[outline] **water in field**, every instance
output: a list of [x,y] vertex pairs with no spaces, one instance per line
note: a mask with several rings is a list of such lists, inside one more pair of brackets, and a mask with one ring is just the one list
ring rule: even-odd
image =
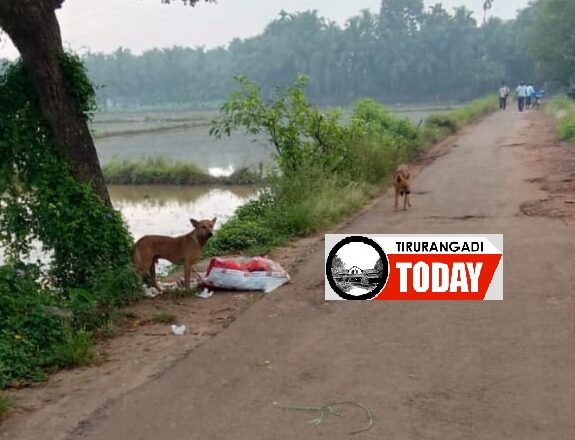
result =
[[217,218],[216,230],[232,215],[236,209],[256,194],[256,187],[236,186],[221,188],[169,186],[110,186],[109,189],[115,208],[120,210],[127,224],[135,239],[147,234],[169,235],[174,236],[184,234],[192,230],[190,218],[198,220]]
[[[222,188],[167,186],[109,186],[109,191],[115,208],[120,210],[125,221],[135,240],[146,234],[177,236],[190,232],[193,228],[190,222],[190,218],[200,219],[211,219],[217,216],[216,230],[231,217],[237,208],[256,195],[256,187],[234,186]],[[28,261],[34,262],[39,259],[45,263],[50,256],[41,251],[41,245],[37,243]],[[157,269],[161,272],[168,266],[165,262],[160,262]],[[0,248],[0,264],[4,261],[2,253]]]
[[[217,113],[201,112],[168,112],[164,113],[135,113],[99,114],[92,125],[92,129],[96,136],[96,145],[101,163],[105,164],[114,159],[135,159],[158,156],[171,161],[193,162],[212,175],[228,175],[236,169],[243,167],[255,168],[259,162],[269,163],[272,159],[273,149],[265,135],[248,135],[240,130],[235,132],[231,136],[216,140],[209,135],[210,121],[217,117]],[[430,113],[440,113],[450,110],[450,106],[408,106],[395,105],[393,111],[419,125]]]
[[247,135],[241,131],[234,132],[232,137],[225,136],[217,140],[209,134],[210,120],[218,115],[215,113],[183,113],[121,114],[117,115],[105,114],[99,115],[91,127],[95,135],[95,141],[100,161],[105,164],[114,159],[140,159],[146,157],[161,157],[169,161],[193,162],[212,175],[232,174],[233,170],[244,167],[254,168],[261,162],[268,163],[272,156],[272,150],[264,135]]

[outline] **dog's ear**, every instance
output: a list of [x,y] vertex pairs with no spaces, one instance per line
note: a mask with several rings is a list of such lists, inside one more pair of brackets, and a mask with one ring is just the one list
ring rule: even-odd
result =
[[198,221],[194,219],[190,219],[191,224],[196,228],[199,226],[199,222]]
[[215,217],[211,220],[212,226],[215,225],[216,221],[217,221],[217,217]]

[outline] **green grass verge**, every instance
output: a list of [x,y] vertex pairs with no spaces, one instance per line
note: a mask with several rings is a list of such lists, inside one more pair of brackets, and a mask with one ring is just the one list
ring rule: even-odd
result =
[[489,96],[472,101],[466,106],[452,111],[445,114],[434,114],[429,116],[421,129],[422,136],[427,144],[433,144],[440,141],[446,137],[455,133],[463,127],[498,109],[498,104],[497,97],[493,96]]
[[358,171],[351,180],[335,175],[325,175],[317,170],[302,170],[296,179],[283,179],[279,177],[270,183],[270,190],[265,192],[257,199],[239,208],[234,215],[217,233],[205,248],[205,256],[241,253],[249,255],[262,254],[296,237],[304,236],[326,228],[355,212],[380,193],[388,182],[397,165],[414,159],[420,151],[456,132],[461,128],[497,109],[497,99],[490,96],[472,102],[467,106],[443,115],[432,115],[421,129],[383,109],[371,108],[372,114],[363,117],[377,121],[371,134],[355,139],[352,149],[354,153],[349,165]]
[[0,421],[1,421],[3,417],[7,414],[10,409],[12,405],[12,400],[9,396],[4,393],[0,393]]
[[92,363],[96,357],[94,345],[91,334],[85,331],[79,331],[77,332],[68,334],[61,342],[54,346],[52,359],[50,363],[53,367],[60,368],[71,368],[88,365]]
[[177,318],[174,314],[167,311],[161,311],[157,313],[151,318],[154,323],[163,324],[173,324],[175,323]]
[[546,112],[554,118],[558,135],[563,140],[565,140],[575,144],[575,101],[566,97],[554,97],[545,105]]
[[237,169],[232,175],[225,177],[215,177],[208,174],[192,162],[173,162],[157,157],[148,157],[138,160],[114,160],[107,163],[103,168],[104,177],[107,184],[128,185],[168,184],[173,185],[228,185],[255,184],[260,180],[258,174],[247,168]]
[[95,358],[94,335],[104,336],[114,325],[120,314],[117,308],[141,297],[141,289],[139,277],[133,271],[122,268],[115,271],[104,273],[94,280],[93,288],[89,290],[77,288],[64,291],[43,288],[37,281],[39,273],[33,268],[20,265],[8,265],[0,266],[0,354],[0,389],[12,386],[19,386],[45,380],[48,374],[54,370],[92,364]]

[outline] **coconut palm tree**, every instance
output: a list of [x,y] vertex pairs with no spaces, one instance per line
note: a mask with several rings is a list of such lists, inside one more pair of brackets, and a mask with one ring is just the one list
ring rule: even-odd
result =
[[493,1],[495,0],[484,0],[483,7],[484,13],[483,22],[486,24],[488,11],[489,11],[492,9]]

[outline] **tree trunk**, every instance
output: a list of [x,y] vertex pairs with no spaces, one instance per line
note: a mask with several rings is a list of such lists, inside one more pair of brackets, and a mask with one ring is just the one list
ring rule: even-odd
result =
[[74,98],[67,93],[59,63],[59,56],[63,51],[62,40],[55,10],[60,7],[64,0],[0,0],[0,27],[8,34],[20,53],[25,66],[30,74],[38,96],[42,113],[49,126],[51,138],[59,154],[69,165],[72,175],[78,182],[89,184],[108,207],[112,206],[104,180],[94,143],[87,123],[80,113],[78,105]]

